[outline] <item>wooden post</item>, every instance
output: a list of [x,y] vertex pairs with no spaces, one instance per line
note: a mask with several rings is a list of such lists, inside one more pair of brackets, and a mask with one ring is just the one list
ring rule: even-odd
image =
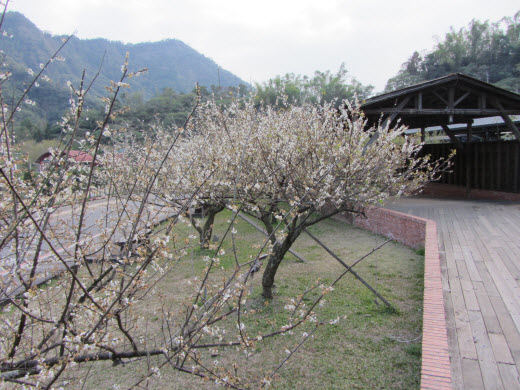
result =
[[421,127],[421,142],[424,143],[425,141],[425,127]]
[[472,182],[471,179],[471,161],[472,161],[471,157],[472,145],[471,146],[472,140],[472,125],[473,121],[472,120],[467,123],[467,141],[465,151],[466,174],[466,196],[469,196],[470,191]]
[[513,183],[513,188],[514,192],[519,192],[518,184],[519,168],[519,160],[520,146],[519,142],[515,142],[514,147],[514,165],[513,176],[514,174]]
[[497,180],[496,185],[496,189],[500,191],[502,190],[502,174],[501,170],[502,166],[501,161],[502,157],[501,155],[502,149],[500,140],[499,139],[497,143],[497,147],[496,162],[497,162],[496,169],[496,176]]
[[488,168],[488,175],[489,179],[488,188],[486,189],[494,190],[495,188],[495,183],[494,174],[493,174],[495,170],[495,159],[493,158],[493,154],[496,150],[495,144],[490,144],[489,152],[489,156],[488,161],[489,159]]
[[512,175],[511,173],[512,169],[511,158],[511,150],[513,145],[508,143],[504,143],[502,147],[505,148],[505,157],[504,162],[505,160],[504,169],[504,183],[503,187],[505,192],[506,191],[508,192],[512,191],[512,184],[511,179]]
[[455,96],[455,88],[454,86],[450,86],[449,88],[448,95],[448,108],[450,112],[449,119],[449,123],[453,123],[453,115],[452,113],[454,109],[455,104],[454,100]]
[[484,175],[484,170],[479,170],[479,162],[478,155],[482,152],[483,148],[482,147],[482,143],[478,143],[480,144],[476,144],[472,145],[473,159],[473,184],[474,188],[483,188],[482,185],[482,178]]
[[464,161],[465,156],[465,152],[457,154],[457,164],[456,175],[452,184],[459,185],[463,185],[464,174],[463,165],[462,165]]
[[479,109],[483,110],[486,109],[486,94],[484,93],[480,93],[478,103]]

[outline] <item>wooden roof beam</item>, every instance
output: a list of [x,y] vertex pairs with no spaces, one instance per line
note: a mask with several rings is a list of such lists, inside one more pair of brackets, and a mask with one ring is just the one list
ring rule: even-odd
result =
[[510,129],[517,139],[519,142],[520,140],[520,131],[514,123],[510,118],[508,113],[507,112],[503,107],[501,103],[498,99],[495,98],[491,100],[492,105],[493,105],[498,108],[499,112],[500,110],[500,115],[509,129]]
[[501,115],[508,128],[511,130],[516,137],[519,142],[520,140],[520,131],[518,128],[510,118],[509,115]]
[[466,93],[454,102],[454,107],[455,107],[468,97],[470,94],[470,92],[466,92]]
[[441,95],[440,95],[435,91],[432,91],[433,94],[447,106],[449,106],[448,100],[447,102]]
[[[447,109],[430,109],[424,108],[420,110],[414,108],[401,109],[399,112],[400,115],[458,115],[483,116],[500,116],[502,112],[498,109],[490,109],[492,108],[484,109],[468,109],[464,108],[458,109],[456,108],[451,110]],[[395,112],[395,108],[381,108],[377,109],[365,109],[363,110],[366,115],[372,115],[391,114]],[[503,113],[507,115],[520,115],[520,108],[518,109],[504,109]]]
[[454,132],[446,125],[441,125],[441,126],[452,142],[456,145],[457,149],[462,150],[464,150],[464,147],[462,143],[459,138],[455,136]]
[[[389,116],[383,121],[382,128],[389,127],[392,123],[397,117],[409,101],[411,97],[412,96],[408,95],[399,103],[395,109],[393,109]],[[364,155],[367,149],[372,143],[376,141],[379,136],[379,132],[376,132],[368,141],[364,147],[363,150],[363,155]]]

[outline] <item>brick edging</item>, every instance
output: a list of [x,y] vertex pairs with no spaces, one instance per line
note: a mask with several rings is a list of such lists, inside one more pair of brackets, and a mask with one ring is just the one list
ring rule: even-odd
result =
[[423,322],[422,358],[421,381],[421,389],[452,389],[451,371],[443,294],[439,249],[437,231],[437,224],[433,221],[427,220],[425,231],[425,260],[424,283]]
[[380,208],[368,208],[364,210],[364,215],[356,216],[354,220],[354,225],[395,240],[403,244],[416,249],[424,247],[426,227],[428,220],[388,209]]
[[416,248],[421,247],[424,243],[425,255],[422,350],[421,389],[452,389],[451,371],[442,284],[439,249],[436,223],[434,221],[382,208],[371,208],[365,211],[365,217],[357,217],[353,220],[355,226],[386,236],[409,246]]

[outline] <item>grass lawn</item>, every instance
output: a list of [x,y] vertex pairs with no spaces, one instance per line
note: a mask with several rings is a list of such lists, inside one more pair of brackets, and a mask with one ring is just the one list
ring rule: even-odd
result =
[[[391,242],[356,266],[356,271],[395,307],[391,311],[383,304],[375,301],[375,296],[352,275],[346,275],[326,297],[326,304],[316,309],[317,317],[332,320],[341,316],[340,322],[321,326],[280,370],[271,388],[281,389],[419,389],[422,324],[423,256],[400,244]],[[283,262],[276,276],[276,297],[268,303],[261,296],[261,274],[252,280],[252,294],[249,308],[257,311],[245,320],[249,332],[254,335],[256,330],[265,330],[287,318],[286,306],[289,298],[296,297],[315,283],[330,284],[345,269],[307,235],[302,235],[293,248],[307,259],[304,264],[290,254]],[[145,318],[149,328],[160,327],[160,314],[166,304],[173,308],[193,289],[188,280],[201,274],[204,267],[203,256],[212,255],[211,251],[194,248],[182,263],[155,287],[162,297],[148,297],[136,307]],[[284,349],[293,349],[302,339],[302,332],[310,332],[309,324],[302,328],[297,328],[294,333],[257,343],[251,354],[231,348],[214,351],[214,359],[231,364],[236,361],[239,365],[242,379],[261,375],[262,371],[269,373],[287,356]],[[349,265],[387,239],[361,230],[338,221],[327,220],[309,229]],[[136,362],[113,367],[111,362],[81,364],[76,374],[88,377],[84,385],[84,389],[112,389],[116,383],[125,388],[134,383],[139,374],[148,368],[145,362]],[[164,368],[160,377],[149,384],[149,389],[215,389],[216,385],[182,373]],[[239,258],[244,259],[256,254],[264,236],[244,221],[238,220],[236,246]],[[216,216],[215,233],[222,238],[231,213],[225,212]],[[225,243],[226,254],[220,258],[224,269],[231,269],[234,264],[230,241]],[[176,232],[181,236],[196,233],[187,226]]]

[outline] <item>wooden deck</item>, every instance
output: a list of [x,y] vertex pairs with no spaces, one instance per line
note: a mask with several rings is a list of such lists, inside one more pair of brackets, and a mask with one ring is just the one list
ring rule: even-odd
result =
[[445,306],[453,385],[455,389],[520,389],[520,203],[503,202],[443,200],[418,197],[402,199],[392,204],[388,208],[436,221],[438,230]]

